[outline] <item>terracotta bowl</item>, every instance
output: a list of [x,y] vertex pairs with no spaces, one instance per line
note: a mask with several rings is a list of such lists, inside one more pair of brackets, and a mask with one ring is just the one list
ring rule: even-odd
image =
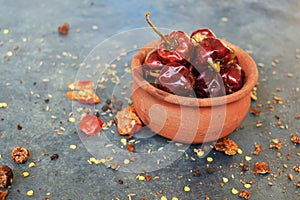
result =
[[192,144],[203,143],[213,141],[228,135],[236,129],[246,116],[250,106],[251,100],[250,94],[258,79],[258,73],[256,64],[252,58],[244,51],[238,47],[225,41],[229,45],[235,49],[239,62],[245,73],[245,81],[243,87],[238,91],[232,94],[220,97],[208,98],[196,98],[179,96],[165,92],[153,86],[143,78],[141,67],[148,52],[157,47],[158,41],[153,41],[141,49],[135,56],[132,61],[131,66],[133,79],[132,90],[132,99],[137,113],[141,119],[151,130],[164,137],[177,142]]

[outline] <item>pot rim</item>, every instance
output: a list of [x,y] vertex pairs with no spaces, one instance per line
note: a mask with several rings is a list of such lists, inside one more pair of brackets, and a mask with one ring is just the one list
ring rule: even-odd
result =
[[[256,64],[252,57],[249,54],[239,47],[224,40],[221,40],[224,42],[236,51],[237,56],[239,60],[240,65],[243,69],[245,74],[245,81],[243,87],[239,90],[231,94],[223,96],[210,98],[197,98],[175,95],[164,91],[155,87],[145,80],[142,74],[141,66],[147,54],[152,50],[157,47],[160,40],[159,39],[149,43],[140,49],[137,53],[132,60],[131,64],[131,68],[133,80],[138,86],[151,95],[169,103],[174,104],[180,104],[181,106],[198,107],[206,107],[219,106],[231,103],[239,100],[250,94],[251,91],[257,83],[258,77],[258,72]],[[247,67],[244,65],[247,64]]]

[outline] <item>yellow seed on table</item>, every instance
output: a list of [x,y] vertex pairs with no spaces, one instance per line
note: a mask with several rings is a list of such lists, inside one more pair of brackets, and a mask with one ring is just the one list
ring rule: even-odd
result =
[[70,149],[75,150],[76,150],[77,146],[75,145],[70,145]]
[[34,195],[34,191],[32,190],[28,190],[30,191],[27,191],[26,195],[29,196],[33,196]]
[[240,192],[237,190],[238,189],[232,188],[232,192],[231,190],[232,194],[238,194]]
[[124,159],[124,164],[129,164],[130,162],[130,160],[128,159]]
[[[105,162],[105,160],[103,159],[97,159],[93,162],[97,165]],[[104,161],[103,162],[103,160],[104,160]]]
[[98,30],[100,28],[96,25],[93,25],[92,28],[92,30]]
[[228,178],[224,177],[222,178],[224,183],[227,183],[228,182]]
[[226,17],[222,17],[221,20],[223,22],[227,22],[228,20],[228,18]]
[[127,139],[125,138],[121,138],[120,141],[123,145],[126,145],[127,143]]
[[96,158],[94,157],[90,157],[89,160],[91,163],[95,163],[96,162]]
[[8,51],[6,54],[6,56],[10,57],[14,54],[13,53],[12,51]]
[[28,177],[29,176],[29,172],[24,172],[21,174],[25,177]]
[[159,199],[163,200],[167,200],[167,197],[165,196],[161,196],[161,198]]
[[4,33],[5,35],[9,33],[9,30],[8,29],[4,29],[3,31],[3,35]]
[[68,119],[69,122],[74,123],[76,121],[75,118],[71,117]]
[[145,179],[145,177],[140,175],[138,177],[139,182],[140,181],[144,181]]
[[245,160],[247,161],[251,161],[252,159],[253,158],[249,156],[245,156]]
[[190,192],[190,187],[189,186],[185,186],[184,189],[185,192]]
[[207,157],[207,161],[209,162],[213,162],[213,158],[211,157]]
[[32,162],[27,166],[30,168],[35,167],[37,165],[33,162]]
[[8,104],[5,102],[0,102],[0,108],[7,108]]
[[251,184],[247,183],[243,185],[245,186],[243,187],[247,188],[251,188]]
[[238,154],[242,154],[243,152],[239,147],[237,151]]
[[172,197],[172,199],[170,200],[180,200],[176,197]]

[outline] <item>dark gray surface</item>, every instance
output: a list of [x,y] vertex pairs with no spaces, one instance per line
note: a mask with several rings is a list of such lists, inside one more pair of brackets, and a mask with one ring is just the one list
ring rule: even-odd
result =
[[[159,199],[164,195],[170,199],[175,196],[180,199],[204,199],[206,194],[212,199],[239,199],[230,192],[233,187],[241,191],[243,187],[239,180],[255,181],[250,189],[251,199],[300,199],[299,189],[295,185],[300,179],[300,175],[291,168],[299,163],[299,147],[290,142],[290,135],[299,131],[300,120],[294,117],[300,114],[299,90],[300,20],[300,4],[298,0],[280,1],[192,1],[170,1],[166,2],[132,1],[43,1],[30,1],[0,1],[0,40],[4,43],[0,48],[1,61],[0,70],[0,102],[8,102],[8,108],[0,108],[0,155],[0,164],[5,164],[11,167],[16,175],[7,199],[44,199],[48,196],[52,199],[128,199],[127,194],[137,194],[131,199]],[[109,169],[104,165],[90,165],[87,161],[91,156],[77,134],[75,124],[67,122],[68,115],[72,110],[72,102],[66,99],[67,83],[75,81],[78,75],[80,63],[87,57],[92,49],[105,40],[123,31],[134,33],[133,29],[147,27],[144,17],[145,11],[151,11],[152,20],[157,26],[172,29],[181,29],[189,33],[200,27],[209,27],[219,36],[249,51],[257,63],[263,63],[265,67],[259,67],[258,101],[252,103],[251,108],[263,104],[260,116],[248,115],[243,122],[244,128],[229,135],[244,152],[240,155],[229,157],[220,152],[210,151],[209,156],[215,158],[211,165],[216,169],[213,174],[206,173],[206,159],[197,157],[193,152],[193,148],[200,148],[200,145],[192,146],[174,162],[170,161],[168,166],[147,174],[157,178],[148,182],[136,180],[137,174]],[[14,164],[9,155],[12,148],[17,145],[25,146],[31,151],[31,157],[28,163],[21,165]],[[168,143],[163,138],[150,138],[145,147],[143,142],[136,145],[138,153]],[[271,174],[264,176],[253,174],[253,166],[256,161],[265,161],[270,164]],[[71,27],[68,36],[58,35],[56,27],[67,21]],[[245,155],[251,156],[250,171],[241,174],[239,163],[245,162]],[[269,149],[270,139],[278,138],[285,143],[281,150]],[[119,41],[121,45],[137,44],[140,38],[147,43],[155,37],[148,39],[136,34],[136,41]],[[252,155],[254,141],[262,145],[263,150],[259,156]],[[274,104],[273,95],[284,98],[284,104]],[[120,137],[114,134],[111,142],[120,147]],[[118,61],[118,65],[123,66],[125,62],[130,63],[131,53],[124,60]],[[222,177],[227,177],[230,181],[220,188]],[[59,153],[59,159],[51,161],[50,156],[54,153]],[[202,176],[194,176],[192,171],[202,169]],[[25,192],[32,189],[35,193],[33,197],[27,197]],[[36,168],[27,168],[30,161],[36,162]],[[65,129],[60,136],[54,132],[61,127]],[[30,176],[26,178],[22,177],[23,171],[30,171]],[[288,180],[287,174],[295,175],[295,181]],[[185,193],[183,189],[187,184],[192,191]],[[69,147],[72,143],[77,145],[77,149],[72,151]],[[284,130],[277,126],[277,121],[283,122]],[[43,101],[48,98],[48,94],[53,95],[48,104]],[[272,66],[273,59],[279,59],[279,64]],[[5,53],[11,51],[15,54],[8,58]],[[3,29],[9,29],[9,34],[3,35]],[[264,124],[260,127],[256,127],[258,120]],[[23,130],[16,129],[18,124],[22,124]],[[17,51],[12,50],[14,45],[20,46]],[[119,178],[125,181],[123,185],[118,183]],[[280,115],[280,121],[275,118],[275,114]],[[97,30],[92,29],[93,25],[99,26]],[[274,111],[269,111],[270,106],[274,106]],[[273,187],[269,186],[267,182],[273,182]],[[45,111],[48,105],[51,110]],[[144,163],[148,166],[155,163]],[[50,153],[43,157],[42,153]],[[132,50],[132,45],[126,49]],[[290,161],[286,158],[289,153]],[[64,52],[72,54],[66,56]],[[43,79],[50,79],[45,83]],[[227,22],[221,19],[225,17]]]

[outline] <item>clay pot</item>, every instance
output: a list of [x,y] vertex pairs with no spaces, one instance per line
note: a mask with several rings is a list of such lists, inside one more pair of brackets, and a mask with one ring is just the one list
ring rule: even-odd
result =
[[132,99],[137,113],[141,119],[151,130],[164,137],[177,142],[192,144],[202,143],[216,140],[228,135],[236,129],[243,120],[247,114],[250,106],[251,100],[250,94],[258,79],[258,73],[256,65],[253,59],[244,51],[238,47],[225,41],[229,45],[235,49],[239,62],[245,73],[245,82],[242,88],[238,91],[232,94],[220,97],[208,98],[196,98],[174,95],[161,90],[153,86],[143,78],[141,67],[148,52],[157,47],[157,41],[153,41],[141,49],[135,56],[132,61],[131,66],[133,79],[132,92]]

